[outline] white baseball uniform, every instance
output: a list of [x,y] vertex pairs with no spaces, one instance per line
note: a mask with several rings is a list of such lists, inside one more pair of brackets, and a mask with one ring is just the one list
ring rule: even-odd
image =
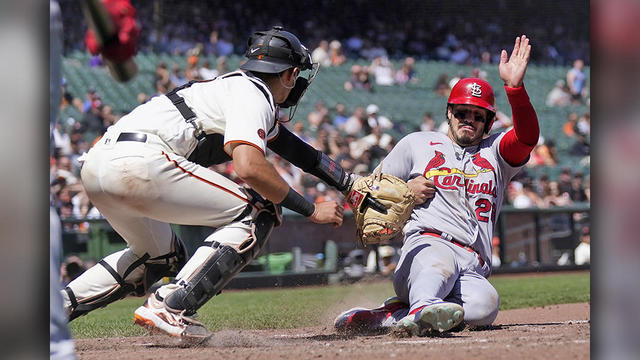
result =
[[[245,143],[265,152],[268,140],[277,135],[276,106],[271,92],[263,81],[241,71],[236,71],[208,81],[197,82],[177,92],[198,117],[193,124],[187,122],[178,109],[165,95],[157,96],[136,108],[109,128],[97,144],[83,157],[82,180],[90,199],[112,226],[127,242],[129,248],[108,256],[103,260],[108,266],[94,266],[68,285],[77,301],[102,293],[114,285],[114,276],[104,269],[110,266],[122,277],[122,281],[135,284],[140,282],[144,271],[143,262],[163,261],[167,254],[172,252],[173,234],[170,224],[202,225],[218,229],[204,241],[216,241],[221,244],[236,247],[250,236],[250,215],[244,215],[250,199],[244,188],[220,174],[187,159],[199,143],[195,136],[200,133],[224,135],[224,151],[230,156],[230,143]],[[199,257],[195,256],[184,267],[191,269],[196,268]],[[63,292],[66,307],[71,305],[68,292]]]
[[390,321],[402,319],[410,310],[444,301],[456,302],[464,307],[464,322],[473,325],[490,325],[498,314],[499,296],[487,279],[491,272],[491,243],[496,217],[500,209],[505,186],[521,167],[510,166],[500,155],[499,144],[504,133],[490,136],[475,146],[461,147],[444,134],[437,132],[415,132],[403,138],[382,162],[382,172],[394,175],[406,181],[421,175],[434,181],[436,189],[435,197],[416,207],[404,228],[405,235],[401,258],[394,275],[394,286],[397,296],[411,307],[395,314]]

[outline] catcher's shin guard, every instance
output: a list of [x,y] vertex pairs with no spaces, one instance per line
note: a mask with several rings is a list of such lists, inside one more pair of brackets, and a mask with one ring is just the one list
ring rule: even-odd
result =
[[138,257],[128,248],[122,250],[106,257],[93,267],[86,271],[62,290],[64,306],[68,313],[70,321],[91,311],[105,306],[128,295],[143,296],[150,286],[165,276],[175,276],[187,260],[188,256],[183,242],[174,234],[171,252],[162,256],[151,258],[148,254]]
[[[270,207],[259,210],[251,227],[250,234],[243,242],[236,246],[223,245],[216,241],[212,242],[211,246],[203,246],[198,249],[189,264],[182,270],[187,274],[183,277],[182,271],[176,279],[177,285],[172,285],[176,290],[165,296],[164,303],[171,311],[178,312],[185,310],[186,316],[194,313],[211,298],[220,293],[230,280],[246,266],[262,249],[273,229],[280,222],[279,211],[272,203]],[[222,227],[219,231],[219,236],[223,236],[233,234],[232,230],[226,233]],[[194,269],[188,269],[191,265]]]

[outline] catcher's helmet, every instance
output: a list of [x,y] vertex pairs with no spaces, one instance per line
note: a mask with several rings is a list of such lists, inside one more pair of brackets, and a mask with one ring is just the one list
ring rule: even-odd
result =
[[299,40],[296,36],[289,32],[285,31],[279,26],[274,26],[270,31],[256,31],[248,40],[248,46],[245,55],[249,60],[240,66],[241,69],[251,71],[266,73],[279,73],[292,67],[298,67],[302,70],[311,70],[312,66],[312,62],[310,54],[308,50]]
[[458,81],[452,89],[447,102],[449,105],[460,104],[465,104],[478,106],[489,111],[489,117],[486,122],[484,132],[488,133],[495,119],[495,114],[496,110],[495,105],[495,98],[493,90],[491,86],[487,81],[477,78],[465,78]]

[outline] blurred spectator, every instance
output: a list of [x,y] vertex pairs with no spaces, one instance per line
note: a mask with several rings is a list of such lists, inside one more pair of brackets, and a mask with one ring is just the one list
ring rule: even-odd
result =
[[494,268],[498,268],[501,266],[500,251],[500,239],[497,235],[492,238],[492,254],[491,267]]
[[465,78],[464,72],[460,71],[458,74],[450,79],[448,84],[451,89],[455,86],[460,79]]
[[570,112],[568,115],[567,120],[563,126],[563,132],[566,136],[571,137],[575,135],[577,127],[578,118],[578,114],[574,112]]
[[550,194],[550,183],[548,175],[544,174],[542,174],[537,180],[537,182],[536,191],[541,198],[544,199],[544,197]]
[[515,208],[526,208],[539,207],[543,202],[535,191],[530,181],[525,181],[524,183],[514,182],[512,180],[511,184],[515,187],[511,190],[515,196],[513,199],[512,204]]
[[584,184],[584,189],[587,200],[587,202],[590,202],[590,194],[591,196],[590,189],[590,176],[587,176],[585,181]]
[[543,198],[544,207],[567,206],[572,204],[569,193],[560,191],[559,183],[556,181],[551,181],[549,184],[549,194]]
[[495,116],[495,120],[491,128],[490,133],[496,132],[505,131],[509,129],[513,126],[513,122],[511,118],[503,112],[498,110],[497,109]]
[[449,124],[448,120],[444,120],[446,121],[442,121],[436,130],[444,134],[448,134],[449,128]]
[[200,80],[201,79],[199,70],[198,65],[199,57],[196,55],[190,55],[187,59],[187,66],[184,71],[185,77],[188,81],[196,80]]
[[65,185],[72,185],[77,183],[78,179],[72,166],[71,160],[69,156],[61,154],[57,157],[55,167],[55,178],[61,178],[65,180]]
[[528,167],[545,166],[553,166],[557,165],[557,159],[555,151],[555,143],[551,140],[545,141],[544,137],[540,137],[538,144],[534,148],[532,152],[529,160],[527,164]]
[[344,85],[344,89],[347,91],[358,90],[363,90],[372,91],[373,87],[371,82],[369,78],[369,73],[367,67],[358,65],[352,65],[351,70],[350,77]]
[[99,55],[95,55],[90,57],[88,64],[90,67],[95,68],[104,66],[104,63],[101,56]]
[[568,90],[568,89],[564,80],[558,80],[555,85],[553,89],[548,93],[545,102],[546,106],[550,107],[559,106],[566,106],[570,105],[571,101],[571,95]]
[[583,96],[586,89],[586,76],[583,71],[584,63],[582,59],[576,59],[573,63],[573,67],[567,72],[566,79],[566,83],[569,89],[572,98],[572,102],[577,104],[582,103]]
[[346,56],[344,55],[342,51],[342,46],[339,40],[334,40],[330,42],[329,47],[329,54],[331,61],[331,65],[334,66],[339,66],[343,64],[346,60]]
[[312,52],[311,56],[313,61],[319,63],[319,65],[323,67],[327,67],[331,66],[332,62],[331,58],[329,54],[329,44],[327,40],[321,40],[316,48]]
[[199,71],[199,75],[201,79],[206,80],[212,79],[218,76],[218,71],[215,69],[211,69],[211,64],[209,60],[205,60],[202,64],[198,71]]
[[382,86],[389,86],[394,85],[394,72],[393,65],[387,57],[377,56],[379,57],[374,58],[369,68],[369,71],[373,76],[376,84]]
[[216,61],[216,66],[217,76],[223,75],[229,72],[230,71],[228,67],[227,57],[225,56],[219,56]]
[[488,76],[487,72],[479,68],[473,68],[471,72],[471,77],[483,79],[483,80],[487,81],[487,76]]
[[143,92],[139,92],[141,93],[138,93],[137,98],[136,96],[137,102],[138,104],[142,104],[146,102],[149,98],[147,94]]
[[576,141],[569,150],[569,154],[575,156],[588,156],[590,153],[590,145],[585,135],[581,134],[576,134]]
[[390,148],[393,144],[393,137],[387,133],[383,133],[380,126],[376,126],[371,129],[371,133],[364,137],[360,138],[360,139],[349,144],[350,154],[356,159],[361,158],[361,157],[365,151],[369,151],[371,157],[370,161],[375,163],[384,157],[390,150]]
[[417,78],[415,76],[415,72],[414,68],[415,60],[413,57],[406,57],[401,68],[395,73],[394,80],[396,84],[404,84],[408,82],[415,83],[417,82]]
[[54,143],[60,154],[66,154],[66,155],[70,154],[72,150],[71,145],[70,137],[67,133],[62,130],[62,125],[59,120],[55,125],[52,135],[54,140]]
[[169,76],[171,82],[174,86],[178,87],[187,83],[188,81],[179,65],[178,64],[174,64],[172,68],[172,70]]
[[571,170],[566,167],[562,169],[562,170],[558,177],[558,189],[561,194],[565,193],[570,194],[572,187],[572,181]]
[[576,131],[580,134],[584,135],[585,137],[589,137],[590,133],[590,113],[586,111],[578,120],[576,126]]
[[367,125],[372,129],[378,126],[384,130],[388,130],[393,128],[393,122],[388,118],[384,116],[379,114],[379,107],[375,104],[369,104],[366,109],[367,117]]
[[460,43],[451,54],[449,58],[449,61],[461,65],[466,64],[470,57],[470,54]]
[[101,109],[100,117],[101,116],[102,117],[103,125],[103,132],[110,126],[114,124],[120,118],[113,113],[113,107],[109,105],[103,105]]
[[83,117],[81,121],[86,135],[88,140],[92,140],[96,137],[100,135],[104,132],[104,120],[102,116],[102,109],[103,105],[101,99],[97,99],[92,102],[90,107]]
[[583,174],[579,172],[574,173],[571,185],[570,197],[572,201],[577,202],[587,202],[588,200],[584,187],[583,180]]
[[291,126],[293,127],[292,132],[293,133],[298,137],[304,141],[308,143],[309,143],[311,139],[309,135],[306,132],[304,128],[304,123],[302,122],[294,122]]
[[61,110],[66,108],[67,106],[72,105],[73,105],[74,101],[74,97],[69,91],[67,86],[67,82],[65,78],[62,78],[61,87],[61,93],[62,95],[60,107]]
[[86,270],[83,262],[77,255],[71,255],[66,258],[61,265],[61,279],[63,287],[69,284],[73,280],[83,273]]
[[359,106],[354,109],[354,110],[351,116],[347,120],[344,125],[344,131],[350,135],[357,136],[361,133],[363,128],[363,124],[367,119],[365,112],[363,107]]
[[449,97],[451,91],[451,87],[449,85],[449,81],[448,74],[440,74],[434,86],[434,92],[438,95],[447,98]]
[[309,125],[309,129],[313,132],[317,131],[323,121],[324,117],[328,115],[329,111],[324,102],[322,101],[317,101],[315,104],[314,109],[309,113],[307,117],[307,121]]
[[491,53],[487,51],[483,51],[481,55],[481,64],[485,65],[492,64]]
[[435,121],[433,118],[432,113],[428,112],[426,112],[423,116],[423,120],[421,124],[420,125],[420,131],[435,131]]
[[230,56],[233,52],[233,43],[229,40],[230,34],[224,33],[221,37],[219,32],[215,30],[211,32],[209,39],[209,50],[211,54],[218,56]]
[[[386,276],[391,276],[395,270],[397,266],[399,259],[398,253],[396,249],[389,245],[380,245],[377,250],[378,267],[381,275]],[[365,270],[367,272],[372,273],[376,271],[376,250],[371,250],[368,255]]]
[[291,187],[295,189],[301,189],[301,177],[302,173],[300,169],[294,166],[290,163],[281,159],[278,155],[274,154],[272,163],[274,167],[279,174],[287,183]]
[[335,107],[335,114],[333,118],[332,122],[334,126],[341,130],[344,130],[345,123],[347,122],[348,118],[346,112],[346,108],[344,104],[342,103],[337,103]]
[[590,264],[590,226],[584,226],[581,231],[580,238],[580,244],[575,248],[574,253],[574,261],[576,265]]
[[367,176],[370,172],[369,167],[365,164],[359,164],[354,167],[354,173],[358,175],[365,176]]
[[81,110],[85,113],[89,111],[96,100],[99,100],[99,96],[97,92],[93,86],[90,86],[86,92],[85,99],[83,103],[83,110]]
[[162,62],[157,64],[155,73],[154,78],[154,88],[157,94],[165,94],[173,88],[173,84],[171,82],[170,74],[167,67],[166,63]]

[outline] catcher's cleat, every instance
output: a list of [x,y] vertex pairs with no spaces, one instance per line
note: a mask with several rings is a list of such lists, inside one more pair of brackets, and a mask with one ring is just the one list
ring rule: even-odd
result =
[[134,311],[134,323],[143,327],[153,333],[163,333],[180,339],[182,343],[194,345],[200,344],[209,339],[212,335],[203,324],[190,317],[183,315],[184,311],[180,313],[175,313],[168,310],[164,305],[163,301],[160,301],[154,293],[150,295],[144,304]]
[[408,305],[404,303],[397,297],[390,297],[379,307],[374,309],[358,308],[354,308],[346,311],[339,315],[334,321],[334,325],[338,333],[350,334],[357,333],[380,333],[388,331],[389,327],[384,325],[384,321],[390,317],[395,312],[404,308],[408,308]]
[[398,337],[425,336],[435,332],[443,333],[456,327],[463,321],[464,315],[463,307],[457,304],[447,302],[422,307],[414,310],[396,324],[392,330],[392,334]]

